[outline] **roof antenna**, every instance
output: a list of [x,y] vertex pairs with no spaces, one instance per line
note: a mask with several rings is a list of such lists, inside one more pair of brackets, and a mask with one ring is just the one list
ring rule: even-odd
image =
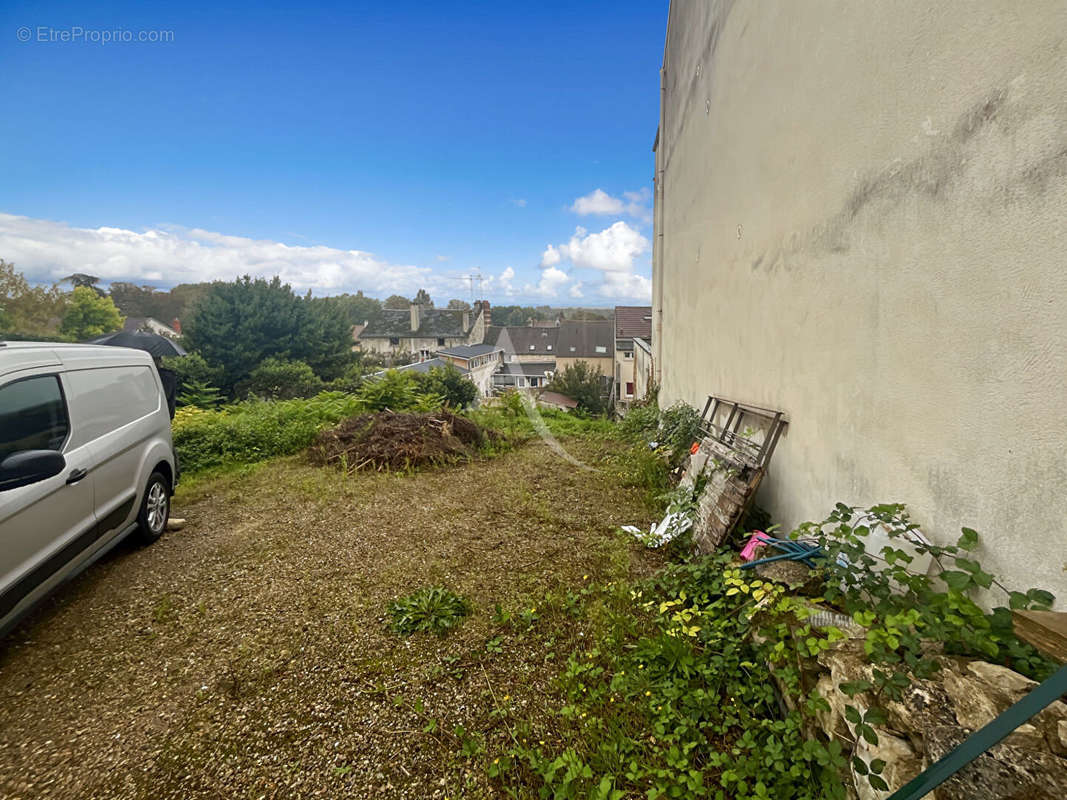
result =
[[478,284],[477,293],[481,293],[484,281],[483,277],[479,271],[475,270],[470,275],[462,276],[470,282],[470,289],[471,303],[472,309],[476,299],[475,280]]

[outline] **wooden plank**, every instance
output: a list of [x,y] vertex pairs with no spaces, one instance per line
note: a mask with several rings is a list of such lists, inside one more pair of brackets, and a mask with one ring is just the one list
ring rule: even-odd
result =
[[1067,613],[1063,612],[1020,610],[1014,610],[1013,615],[1013,627],[1017,636],[1048,655],[1062,662],[1067,662]]

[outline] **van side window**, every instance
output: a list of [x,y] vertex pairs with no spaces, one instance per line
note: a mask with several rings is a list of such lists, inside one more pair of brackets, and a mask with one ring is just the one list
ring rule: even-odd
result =
[[38,449],[60,450],[70,430],[67,412],[58,379],[54,374],[18,380],[0,388],[0,461],[15,452]]

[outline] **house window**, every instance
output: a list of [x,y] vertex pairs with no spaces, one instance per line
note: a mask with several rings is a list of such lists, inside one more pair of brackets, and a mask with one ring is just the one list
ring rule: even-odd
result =
[[534,351],[536,346],[533,344],[532,343],[529,347],[529,350]]
[[392,346],[398,346],[399,344],[399,337],[390,337],[389,340],[389,344]]
[[607,350],[606,346],[596,346],[594,350],[598,353],[605,353],[608,351]]
[[569,349],[570,352],[575,352],[576,350],[576,346],[570,346]]
[[547,351],[551,351],[553,348],[551,344],[550,344],[546,346]]
[[625,360],[629,360],[633,358],[633,352],[631,351],[625,351],[624,354],[624,358]]
[[534,377],[530,377],[530,386],[536,388],[538,385],[538,378]]
[[633,382],[626,382],[626,392],[627,396],[633,396],[634,392],[634,386]]
[[440,348],[441,347],[445,346],[445,339],[442,337],[438,337],[437,340],[437,344]]
[[419,351],[420,361],[424,361],[428,360],[430,356],[430,351],[428,350],[424,349]]

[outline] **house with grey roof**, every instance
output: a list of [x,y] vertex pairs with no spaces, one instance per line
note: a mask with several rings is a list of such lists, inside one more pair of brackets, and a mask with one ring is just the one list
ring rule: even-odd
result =
[[[651,379],[650,374],[637,375],[638,369],[647,371],[650,367],[651,351],[649,347],[652,339],[652,306],[616,306],[614,310],[615,339],[614,346],[614,367],[617,401],[627,403],[643,397]],[[642,348],[638,346],[638,342],[644,342],[646,347]]]
[[559,327],[504,326],[489,326],[486,336],[486,343],[500,346],[504,353],[504,362],[509,363],[538,362],[552,361],[556,358],[559,333]]
[[403,354],[420,361],[429,360],[438,350],[464,345],[482,344],[490,318],[490,307],[488,301],[476,301],[472,310],[438,309],[423,303],[411,303],[408,309],[382,309],[378,318],[369,321],[358,333],[354,333],[354,350],[393,357]]
[[492,393],[494,385],[494,375],[503,365],[503,351],[498,345],[484,344],[460,345],[438,350],[433,360],[452,364],[465,373],[478,389],[481,396],[488,397]]

